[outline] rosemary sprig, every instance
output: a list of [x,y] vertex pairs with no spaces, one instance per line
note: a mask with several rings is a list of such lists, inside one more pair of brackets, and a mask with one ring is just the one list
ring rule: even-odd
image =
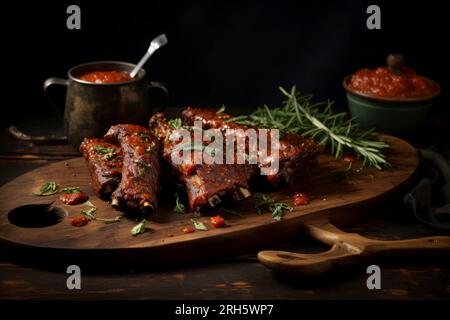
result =
[[123,216],[117,216],[113,218],[100,218],[95,215],[96,210],[97,212],[97,208],[90,200],[85,203],[88,207],[88,209],[82,210],[81,209],[80,214],[86,216],[89,221],[95,221],[93,220],[101,221],[106,224],[114,223],[119,222],[122,217]]
[[262,210],[267,210],[271,213],[274,220],[280,221],[282,219],[285,210],[292,212],[294,208],[281,202],[278,202],[269,196],[262,193],[256,193],[252,196],[254,201],[254,208],[257,209],[258,214],[262,214]]
[[363,165],[368,165],[380,169],[390,166],[383,153],[383,149],[388,148],[388,144],[382,141],[378,141],[373,138],[375,134],[374,130],[361,130],[354,118],[349,118],[345,112],[339,113],[334,113],[332,109],[333,102],[329,101],[316,103],[312,103],[312,95],[299,95],[294,85],[289,92],[281,87],[279,89],[287,99],[281,107],[269,108],[266,104],[248,116],[240,116],[232,118],[226,121],[232,121],[240,124],[249,126],[273,129],[279,129],[281,136],[286,133],[293,133],[311,137],[326,147],[328,147],[335,158],[340,159],[346,150],[352,150],[363,161]]

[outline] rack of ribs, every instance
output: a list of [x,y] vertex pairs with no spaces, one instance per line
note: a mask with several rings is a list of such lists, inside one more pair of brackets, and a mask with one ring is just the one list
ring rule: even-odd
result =
[[[313,140],[296,134],[286,134],[279,139],[279,168],[277,172],[266,174],[266,181],[271,185],[276,186],[284,183],[291,184],[295,183],[302,177],[308,175],[313,168],[317,165],[317,160],[316,156],[323,150],[322,146]],[[232,116],[223,112],[218,114],[215,110],[189,107],[182,112],[182,122],[188,125],[193,125],[195,121],[201,121],[203,130],[211,128],[225,131],[228,129],[245,129],[249,128],[231,121]],[[260,169],[267,167],[268,159],[267,157],[258,157],[257,162]],[[271,154],[267,152],[264,154]]]
[[[235,164],[229,165],[203,161],[200,163],[195,163],[195,157],[198,156],[208,157],[208,153],[204,152],[204,148],[196,148],[189,144],[189,148],[183,148],[183,143],[181,137],[181,129],[190,134],[192,140],[194,132],[192,127],[172,128],[162,113],[158,113],[153,116],[148,123],[150,127],[161,142],[163,147],[163,158],[185,187],[188,197],[190,208],[195,211],[199,211],[206,207],[213,207],[224,201],[230,200],[235,201],[250,197],[250,192],[248,191],[250,178],[256,174],[254,166],[244,164]],[[176,152],[180,156],[185,153],[189,155],[179,163],[173,163],[172,154]]]
[[121,148],[108,142],[103,139],[89,138],[85,138],[81,144],[79,149],[84,157],[91,176],[93,191],[99,198],[108,199],[113,191],[116,189],[120,182],[121,178],[123,154]]
[[158,141],[151,131],[147,128],[138,125],[120,124],[111,127],[105,135],[105,139],[120,146],[123,152],[123,158],[122,177],[120,183],[115,191],[111,194],[112,204],[114,208],[126,211],[134,211],[139,210],[143,212],[147,212],[155,208],[157,204],[157,195],[160,189],[160,169],[159,145]]

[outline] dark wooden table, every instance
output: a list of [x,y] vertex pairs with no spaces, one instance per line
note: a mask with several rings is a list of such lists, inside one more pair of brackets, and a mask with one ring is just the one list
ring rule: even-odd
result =
[[[261,265],[256,258],[257,251],[234,257],[229,257],[214,261],[206,261],[193,265],[167,268],[163,270],[124,270],[120,272],[108,270],[96,271],[82,270],[82,290],[68,290],[66,286],[67,275],[62,266],[46,265],[41,269],[13,263],[10,252],[3,248],[0,257],[0,299],[77,299],[81,298],[110,299],[310,299],[450,299],[450,259],[446,257],[417,258],[411,261],[384,260],[373,262],[380,266],[382,275],[381,290],[368,290],[366,284],[367,277],[365,265],[349,270],[343,270],[326,276],[295,279],[278,275]],[[57,161],[79,156],[75,148],[68,145],[34,145],[13,140],[5,129],[2,134],[0,152],[0,185],[32,169]],[[343,227],[345,231],[361,233],[366,236],[381,239],[401,239],[429,235],[444,234],[416,222],[402,207],[400,200],[385,204],[385,210],[378,212],[363,223]],[[305,236],[300,235],[289,243],[279,244],[271,248],[301,252],[320,252],[327,248]],[[42,120],[47,124],[44,129],[40,120],[36,119],[31,123],[20,124],[20,128],[32,134],[62,133],[60,126],[47,119]]]

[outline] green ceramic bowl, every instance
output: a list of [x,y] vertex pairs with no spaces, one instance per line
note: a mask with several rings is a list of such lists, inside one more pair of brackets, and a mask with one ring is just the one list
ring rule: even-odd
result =
[[375,128],[379,132],[395,135],[411,135],[424,126],[428,119],[434,104],[441,90],[438,84],[430,79],[426,79],[436,84],[439,89],[436,93],[431,96],[416,98],[385,98],[362,94],[353,91],[348,85],[351,75],[344,79],[343,83],[346,93],[350,113],[364,128]]

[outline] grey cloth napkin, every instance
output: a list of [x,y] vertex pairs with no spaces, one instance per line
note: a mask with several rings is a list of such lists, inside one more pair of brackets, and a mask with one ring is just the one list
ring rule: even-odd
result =
[[448,162],[439,154],[428,150],[418,149],[421,159],[421,172],[423,177],[416,187],[414,187],[412,191],[405,195],[403,201],[406,206],[415,216],[419,221],[436,228],[444,230],[450,230],[450,167]]

